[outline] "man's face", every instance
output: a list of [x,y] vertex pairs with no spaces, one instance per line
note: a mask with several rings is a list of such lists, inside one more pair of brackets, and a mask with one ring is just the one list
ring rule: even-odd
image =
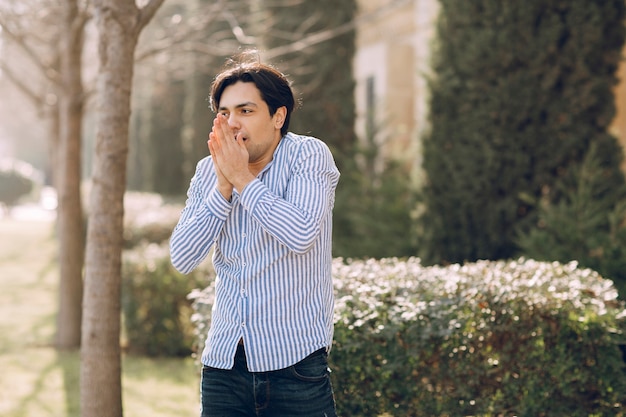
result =
[[281,138],[280,129],[283,123],[286,107],[280,107],[274,115],[270,116],[269,109],[266,102],[261,97],[260,91],[253,82],[238,82],[225,88],[223,92],[219,103],[218,112],[228,117],[228,124],[232,131],[233,140],[237,134],[241,133],[249,155],[249,163],[267,161],[271,158],[276,147]]

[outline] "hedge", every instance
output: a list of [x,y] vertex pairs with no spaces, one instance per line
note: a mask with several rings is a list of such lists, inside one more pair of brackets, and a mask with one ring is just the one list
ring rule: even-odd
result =
[[19,200],[30,193],[34,188],[38,184],[42,182],[41,174],[37,171],[29,164],[23,161],[8,159],[2,159],[0,162],[0,210],[4,208],[9,209],[17,204]]

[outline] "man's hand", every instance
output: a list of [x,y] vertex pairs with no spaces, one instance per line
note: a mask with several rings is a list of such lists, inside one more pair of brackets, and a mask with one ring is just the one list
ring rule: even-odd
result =
[[[217,162],[215,156],[213,156],[214,164],[213,164],[217,178],[217,186],[218,190],[227,201],[231,201],[232,194],[233,190],[233,186],[226,178],[221,171]],[[214,155],[214,151],[212,149],[212,144],[209,138],[208,145],[212,155]]]
[[219,190],[226,199],[230,200],[234,186],[240,193],[254,177],[249,170],[248,165],[249,159],[249,155],[242,138],[241,132],[236,136],[229,125],[226,117],[219,113],[214,120],[212,130],[209,136],[208,146],[215,163]]

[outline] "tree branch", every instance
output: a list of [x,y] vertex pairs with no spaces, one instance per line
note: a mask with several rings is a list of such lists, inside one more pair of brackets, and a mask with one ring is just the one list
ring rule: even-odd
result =
[[29,88],[30,87],[21,81],[20,77],[15,74],[12,69],[6,66],[4,62],[0,62],[0,69],[5,77],[11,81],[33,104],[37,109],[41,106],[43,101],[44,101],[42,97],[36,94],[33,89]]
[[264,52],[263,55],[266,59],[271,60],[283,55],[299,51],[306,48],[329,40],[351,31],[359,26],[372,21],[397,8],[403,7],[412,0],[396,0],[371,12],[363,15],[351,21],[334,28],[310,34],[301,39],[286,45],[270,49]]
[[242,44],[255,44],[257,41],[255,37],[251,36],[247,36],[238,21],[236,17],[225,5],[223,0],[221,0],[218,2],[221,8],[221,13],[222,15],[229,25],[232,33],[238,41]]
[[[212,4],[207,8],[203,8],[195,17],[199,19],[190,19],[190,21],[185,23],[184,28],[177,27],[175,30],[168,31],[159,39],[150,41],[147,49],[138,51],[136,55],[136,61],[142,61],[170,48],[190,42],[192,37],[201,33],[214,21],[220,10],[221,5],[217,2]],[[203,39],[202,43],[211,42],[211,40]]]
[[149,23],[156,13],[164,1],[165,0],[149,0],[147,4],[140,9],[138,25],[137,29],[140,31]]
[[28,44],[23,36],[10,29],[4,20],[0,19],[0,27],[6,36],[23,50],[26,55],[35,65],[40,71],[43,76],[53,83],[58,82],[59,75],[57,70],[51,66],[46,64],[40,60],[40,55]]

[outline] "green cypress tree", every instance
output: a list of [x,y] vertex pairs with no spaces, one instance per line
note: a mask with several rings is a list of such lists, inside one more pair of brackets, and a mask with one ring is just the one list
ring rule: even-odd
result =
[[624,42],[625,5],[623,0],[531,0],[520,2],[493,0],[440,0],[441,6],[437,30],[438,40],[433,57],[434,78],[431,83],[431,130],[424,138],[424,170],[427,179],[423,189],[423,214],[420,220],[420,255],[425,263],[454,262],[509,258],[517,252],[515,233],[533,228],[537,219],[536,201],[543,196],[553,203],[561,198],[559,183],[579,166],[593,143],[598,144],[599,156],[607,170],[605,181],[612,187],[620,187],[624,180],[619,168],[622,153],[616,139],[607,133],[607,127],[615,113],[612,89],[616,82],[615,74]]
[[[334,214],[335,230],[333,245],[334,254],[341,257],[360,258],[408,257],[415,253],[414,237],[411,233],[412,220],[411,209],[414,205],[415,194],[404,167],[396,161],[385,161],[381,164],[381,150],[374,137],[381,134],[376,128],[366,134],[365,140],[354,148],[354,157],[346,159],[336,197],[336,202]],[[377,169],[375,165],[385,165]]]
[[601,150],[593,143],[590,149],[580,166],[558,184],[562,198],[556,203],[551,203],[547,198],[543,198],[539,207],[536,227],[520,234],[516,240],[524,256],[539,260],[556,261],[564,263],[575,260],[582,266],[596,270],[604,277],[614,280],[622,298],[626,299],[626,185],[616,188],[614,181],[606,181],[612,175],[610,167],[606,167],[601,157]]

